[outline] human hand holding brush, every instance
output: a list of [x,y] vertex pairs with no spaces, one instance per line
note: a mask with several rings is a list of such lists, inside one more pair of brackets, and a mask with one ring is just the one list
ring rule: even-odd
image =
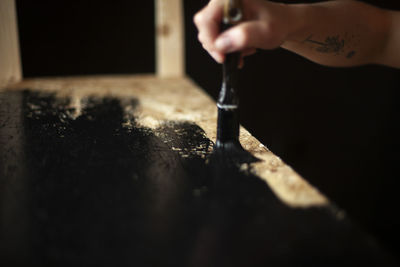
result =
[[243,21],[221,33],[220,26],[223,18],[224,0],[211,0],[208,5],[196,14],[194,20],[199,32],[198,37],[203,46],[217,62],[222,63],[225,59],[225,53],[240,51],[242,55],[241,64],[243,64],[243,57],[253,54],[259,49],[274,49],[280,47],[291,51],[319,64],[330,66],[353,66],[367,64],[380,64],[400,68],[400,53],[398,49],[400,45],[400,12],[381,9],[357,1],[347,0],[330,1],[311,4],[284,4],[262,0],[242,0]]

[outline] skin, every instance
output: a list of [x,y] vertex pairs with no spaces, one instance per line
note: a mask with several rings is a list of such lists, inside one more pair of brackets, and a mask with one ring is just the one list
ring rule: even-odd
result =
[[198,38],[207,52],[218,62],[222,63],[227,52],[241,51],[243,57],[253,54],[259,49],[274,49],[280,47],[291,51],[319,64],[338,67],[353,66],[368,64],[380,64],[400,68],[400,54],[398,50],[400,46],[400,12],[381,9],[357,1],[347,0],[330,1],[311,4],[284,4],[262,0],[242,0],[244,21],[220,34],[220,25],[222,20],[224,0],[211,0],[208,5],[195,15],[194,21],[199,31]]

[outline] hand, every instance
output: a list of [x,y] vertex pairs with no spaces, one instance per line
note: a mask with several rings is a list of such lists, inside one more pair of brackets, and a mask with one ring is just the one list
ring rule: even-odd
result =
[[273,49],[278,47],[284,42],[288,35],[289,31],[289,14],[288,6],[263,0],[243,0],[242,5],[244,16],[244,21],[220,34],[220,26],[223,16],[224,0],[211,0],[207,6],[205,7],[194,16],[194,21],[199,31],[198,38],[202,44],[204,49],[219,63],[223,63],[225,53],[241,51],[242,55],[241,65],[243,65],[243,57],[250,55],[255,53],[257,48],[266,49]]

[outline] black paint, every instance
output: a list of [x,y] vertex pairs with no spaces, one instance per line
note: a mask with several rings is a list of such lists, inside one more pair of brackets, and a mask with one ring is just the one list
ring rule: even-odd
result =
[[[53,95],[25,91],[0,93],[0,266],[7,266],[286,266],[393,266],[392,258],[383,251],[374,240],[352,224],[348,219],[337,219],[334,208],[292,209],[280,202],[265,183],[241,166],[257,160],[248,154],[233,154],[225,149],[212,151],[212,143],[198,126],[187,122],[168,122],[154,130],[139,126],[133,116],[127,116],[123,111],[127,104],[134,108],[138,103],[135,99],[87,98],[81,115],[74,119],[74,110],[69,107],[69,99],[55,99]],[[125,126],[128,119],[131,126]]]

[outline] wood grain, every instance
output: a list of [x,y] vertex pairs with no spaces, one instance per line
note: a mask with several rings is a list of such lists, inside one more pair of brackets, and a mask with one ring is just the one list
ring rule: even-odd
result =
[[161,77],[183,77],[185,72],[184,53],[184,44],[183,21],[183,7],[182,0],[156,0],[156,66],[157,74]]
[[3,87],[8,84],[15,82],[20,81],[22,76],[20,59],[19,50],[18,33],[17,28],[16,9],[14,0],[1,0],[0,3],[0,87]]
[[[135,76],[106,76],[28,79],[12,86],[13,90],[26,89],[55,92],[60,96],[67,96],[73,99],[72,104],[78,114],[82,104],[81,99],[89,95],[100,96],[110,96],[122,98],[127,97],[135,97],[140,103],[139,110],[135,110],[135,115],[140,117],[137,122],[147,127],[155,128],[165,121],[170,120],[194,122],[202,128],[210,139],[215,141],[216,135],[216,123],[217,115],[215,102],[188,78],[160,78],[153,75],[139,75]],[[240,141],[245,149],[262,161],[241,166],[241,168],[250,170],[268,184],[279,199],[291,207],[300,208],[329,205],[329,200],[285,163],[271,152],[245,129],[241,127]]]

